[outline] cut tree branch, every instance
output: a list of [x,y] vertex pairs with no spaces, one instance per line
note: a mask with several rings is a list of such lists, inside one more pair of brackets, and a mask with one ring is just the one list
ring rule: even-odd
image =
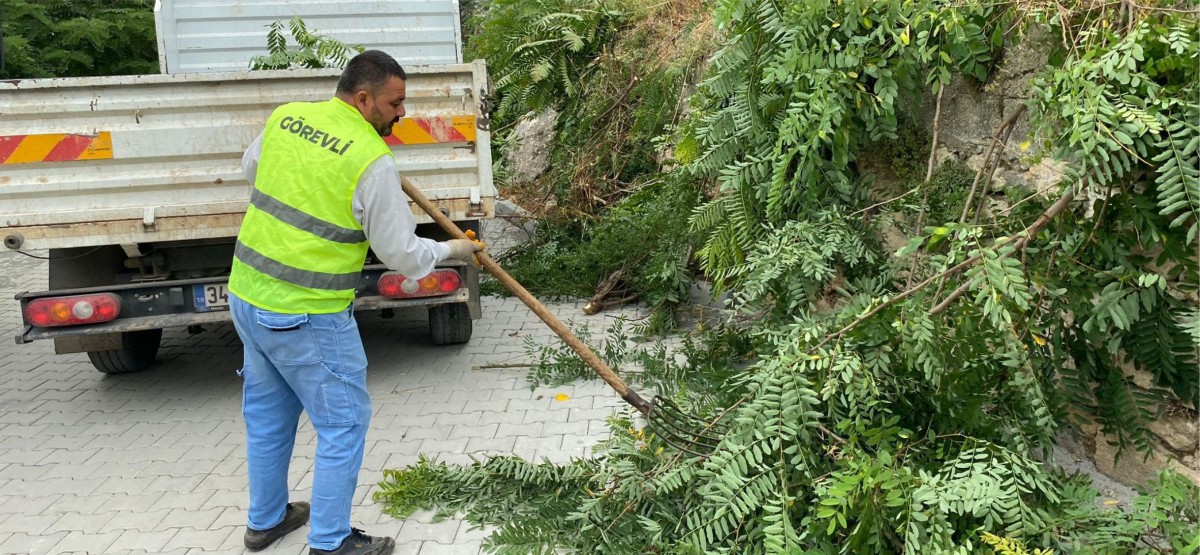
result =
[[[923,191],[920,209],[914,228],[914,234],[920,235],[926,213],[928,200],[930,183],[935,164],[940,131],[940,119],[943,97],[946,86],[942,84],[939,89],[936,101],[935,113],[933,125],[933,134],[927,166],[927,172],[921,187]],[[910,266],[906,286],[911,286],[918,259],[914,257]]]
[[[929,278],[880,304],[859,318],[825,338],[809,351],[815,351],[848,332],[886,308],[922,290],[939,279],[974,265],[982,259],[982,255],[975,255],[952,267]],[[1075,189],[1071,188],[1059,199],[1038,217],[1035,222],[1020,232],[1006,237],[1015,246],[1014,251],[1000,257],[1003,258],[1024,250],[1036,235],[1054,218],[1063,212],[1075,197]],[[967,290],[967,284],[966,283],[927,313],[931,315],[940,313]]]
[[[1014,251],[999,255],[999,259],[1005,259],[1016,253],[1023,251],[1037,234],[1055,217],[1066,209],[1075,196],[1075,189],[1072,188],[1050,207],[1030,226],[1021,232],[1008,237],[1009,240],[1014,241]],[[944,300],[930,310],[928,314],[935,315],[943,311],[952,303],[966,293],[970,285],[970,281],[961,285],[956,289]]]

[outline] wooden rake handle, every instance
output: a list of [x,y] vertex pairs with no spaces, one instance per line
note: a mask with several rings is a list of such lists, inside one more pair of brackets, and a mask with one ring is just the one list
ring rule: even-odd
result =
[[[625,383],[584,343],[580,340],[554,315],[530,293],[504,270],[485,252],[478,252],[476,255],[482,266],[527,306],[579,355],[584,362],[590,367],[629,404],[644,414],[649,414],[651,405]],[[435,221],[450,236],[457,239],[467,239],[466,234],[426,198],[419,188],[406,178],[401,175],[401,182],[404,193]]]

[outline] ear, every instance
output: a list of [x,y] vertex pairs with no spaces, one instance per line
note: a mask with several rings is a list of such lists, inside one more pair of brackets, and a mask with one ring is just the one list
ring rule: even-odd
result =
[[371,95],[367,91],[363,90],[358,90],[353,96],[356,106],[363,108],[367,107],[367,102]]

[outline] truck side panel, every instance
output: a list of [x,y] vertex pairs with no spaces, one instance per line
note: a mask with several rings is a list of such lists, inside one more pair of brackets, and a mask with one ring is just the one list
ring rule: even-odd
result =
[[[241,176],[240,158],[275,107],[290,101],[316,101],[331,98],[339,73],[334,69],[0,81],[0,237],[20,242],[20,250],[211,239],[235,236],[249,197],[249,186]],[[494,193],[486,115],[482,108],[487,89],[486,72],[481,62],[466,64],[408,68],[408,116],[389,138],[400,172],[414,180],[457,221],[492,217]],[[430,222],[427,216],[413,209],[419,223]]]

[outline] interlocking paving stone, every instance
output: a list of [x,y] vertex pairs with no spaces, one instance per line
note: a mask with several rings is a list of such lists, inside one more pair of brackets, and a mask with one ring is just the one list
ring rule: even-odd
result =
[[[166,330],[156,365],[142,373],[108,376],[94,370],[85,354],[54,355],[51,341],[17,346],[11,338],[22,331],[14,293],[46,289],[46,262],[0,251],[0,457],[0,553],[178,554],[183,555],[242,554],[246,503],[244,429],[240,409],[241,346],[231,325],[206,325],[203,334],[189,335],[186,330]],[[522,367],[488,367],[528,363],[535,358],[525,354],[526,340],[542,345],[559,341],[547,327],[516,299],[486,297],[470,343],[439,347],[429,344],[423,312],[399,310],[388,320],[375,313],[359,313],[358,320],[369,360],[368,381],[374,412],[352,520],[373,535],[396,535],[399,554],[478,554],[485,533],[457,519],[434,524],[428,510],[401,521],[385,514],[373,497],[383,470],[417,462],[419,453],[446,462],[467,463],[475,456],[511,454],[566,462],[609,435],[604,419],[614,410],[625,410],[619,398],[599,379],[531,390]],[[309,498],[316,434],[303,418],[289,475],[293,499]],[[571,326],[587,325],[597,339],[613,321],[611,314],[586,317],[579,302],[546,304],[548,308]],[[307,554],[304,526],[265,553]],[[555,401],[560,392],[570,399]]]

